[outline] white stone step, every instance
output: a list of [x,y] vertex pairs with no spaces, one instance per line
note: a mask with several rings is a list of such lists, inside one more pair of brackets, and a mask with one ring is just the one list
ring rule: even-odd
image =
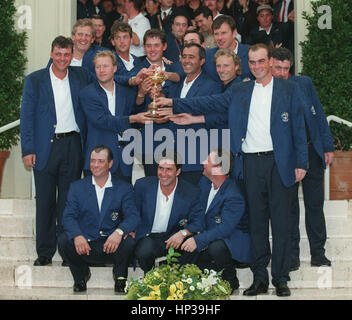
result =
[[[0,215],[0,238],[7,237],[21,238],[22,237],[33,237],[35,234],[35,221],[34,216],[30,215]],[[329,237],[340,236],[352,236],[352,217],[334,216],[327,216],[326,219],[327,233]],[[300,216],[300,226],[301,236],[306,236],[305,223],[305,216]]]
[[[35,215],[35,200],[11,199],[0,199],[0,215]],[[348,200],[330,200],[324,202],[324,211],[326,217],[333,216],[344,216],[342,217],[352,216],[352,201]],[[304,215],[304,207],[303,200],[300,200],[300,209],[301,215]]]
[[[20,262],[16,263],[0,262],[0,271],[1,286],[25,288],[36,287],[56,287],[60,288],[71,287],[72,289],[73,281],[72,276],[68,267],[63,267],[58,263],[54,262],[52,266],[33,267],[33,261],[29,262]],[[289,288],[315,288],[319,289],[342,288],[352,288],[352,261],[334,262],[332,267],[311,267],[309,263],[301,263],[300,269],[290,273],[291,280],[289,283]],[[92,276],[87,285],[89,289],[106,288],[113,288],[112,266],[107,267],[90,267]],[[253,280],[252,272],[248,269],[237,269],[237,276],[240,282],[240,288],[246,288],[250,286]],[[129,268],[128,279],[132,278],[136,279],[142,277],[143,273],[141,269],[137,268],[134,272],[132,268]]]
[[[0,260],[17,261],[22,261],[35,260],[37,256],[35,246],[35,241],[33,237],[25,238],[4,237],[0,239]],[[327,257],[333,261],[337,261],[352,260],[352,236],[336,236],[332,237],[328,237],[325,248]],[[300,257],[302,261],[310,261],[310,254],[309,245],[307,237],[302,235],[300,243],[300,248],[301,252]],[[61,261],[61,259],[57,252],[53,257],[53,261]]]
[[[106,300],[123,300],[126,296],[114,293],[113,289],[94,289],[88,288],[87,292],[83,293],[73,293],[71,288],[38,288],[24,289],[0,287],[0,299],[3,300]],[[268,294],[260,295],[256,297],[249,297],[243,296],[244,289],[236,290],[230,298],[232,300],[352,300],[352,288],[333,288],[331,289],[291,289],[291,296],[282,298],[275,296],[275,289],[269,289]],[[125,302],[117,306],[121,312],[129,314],[131,310],[131,306]]]

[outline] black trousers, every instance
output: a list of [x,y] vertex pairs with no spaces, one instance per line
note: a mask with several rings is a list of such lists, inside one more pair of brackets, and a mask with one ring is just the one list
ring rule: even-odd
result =
[[78,133],[73,135],[64,137],[59,139],[54,138],[50,154],[45,168],[41,171],[33,170],[34,174],[36,193],[36,249],[38,256],[42,256],[52,258],[56,251],[57,243],[57,237],[62,231],[62,216],[65,206],[69,187],[72,182],[81,178],[83,163],[83,159],[80,136]]
[[77,283],[84,279],[89,270],[89,264],[106,264],[110,263],[113,264],[113,275],[114,279],[121,277],[127,278],[129,262],[132,260],[135,243],[134,239],[130,236],[123,240],[121,242],[117,250],[111,254],[107,254],[103,252],[103,247],[107,238],[101,238],[97,240],[88,242],[91,250],[89,255],[78,255],[75,248],[73,241],[68,239],[65,233],[61,233],[59,239],[59,246],[66,258],[75,283]]
[[[312,144],[308,144],[309,160],[309,169],[305,177],[302,181],[302,186],[304,199],[305,213],[305,225],[310,247],[310,252],[312,257],[320,256],[325,254],[324,246],[325,246],[327,235],[326,230],[326,226],[323,208],[324,204],[324,190],[323,185],[324,173],[324,169],[322,164],[322,160],[315,150]],[[299,246],[300,239],[299,220],[300,216],[298,194],[298,182],[294,188],[294,203],[291,211],[292,215],[292,221],[293,225],[292,230],[292,262],[299,261],[299,255],[300,251]]]
[[236,274],[236,270],[235,266],[236,262],[232,257],[230,252],[225,242],[221,239],[212,242],[208,245],[206,249],[200,252],[196,251],[191,253],[183,252],[181,257],[182,259],[182,264],[195,264],[202,270],[208,269],[209,270],[213,270],[219,273],[222,269],[222,279],[228,281],[232,288],[237,288],[239,284]]
[[[254,279],[258,280],[269,285],[269,280],[267,268],[271,258],[271,272],[273,285],[280,283],[284,283],[290,280],[289,276],[291,252],[291,216],[290,212],[292,203],[293,187],[286,188],[283,184],[275,162],[274,155],[264,155],[260,156],[251,154],[244,154],[244,183],[248,202],[249,216],[249,225],[253,262],[251,269],[254,274]],[[272,254],[269,239],[269,222],[271,223],[272,235]]]

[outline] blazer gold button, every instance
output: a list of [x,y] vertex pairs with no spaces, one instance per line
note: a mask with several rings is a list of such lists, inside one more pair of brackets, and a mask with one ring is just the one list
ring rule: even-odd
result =
[[243,142],[246,140],[243,138],[240,140]]
[[52,139],[49,141],[52,143],[55,141]]

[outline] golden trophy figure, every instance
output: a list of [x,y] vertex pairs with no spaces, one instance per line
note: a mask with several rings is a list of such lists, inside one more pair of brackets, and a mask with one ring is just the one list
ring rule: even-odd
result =
[[149,75],[149,77],[152,81],[154,85],[154,93],[153,100],[148,106],[148,114],[145,116],[152,118],[157,118],[159,117],[158,112],[158,107],[155,106],[156,92],[157,86],[163,82],[165,81],[165,77],[159,70],[155,69],[153,73],[154,74]]

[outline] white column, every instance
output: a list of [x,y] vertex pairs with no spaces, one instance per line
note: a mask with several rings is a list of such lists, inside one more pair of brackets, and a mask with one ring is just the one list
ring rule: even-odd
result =
[[310,13],[312,12],[311,6],[311,2],[316,0],[295,0],[294,4],[295,12],[295,27],[294,31],[295,37],[295,71],[297,75],[302,69],[301,57],[302,59],[302,52],[301,48],[299,44],[302,41],[306,40],[307,30],[306,26],[306,22],[302,16],[303,11]]

